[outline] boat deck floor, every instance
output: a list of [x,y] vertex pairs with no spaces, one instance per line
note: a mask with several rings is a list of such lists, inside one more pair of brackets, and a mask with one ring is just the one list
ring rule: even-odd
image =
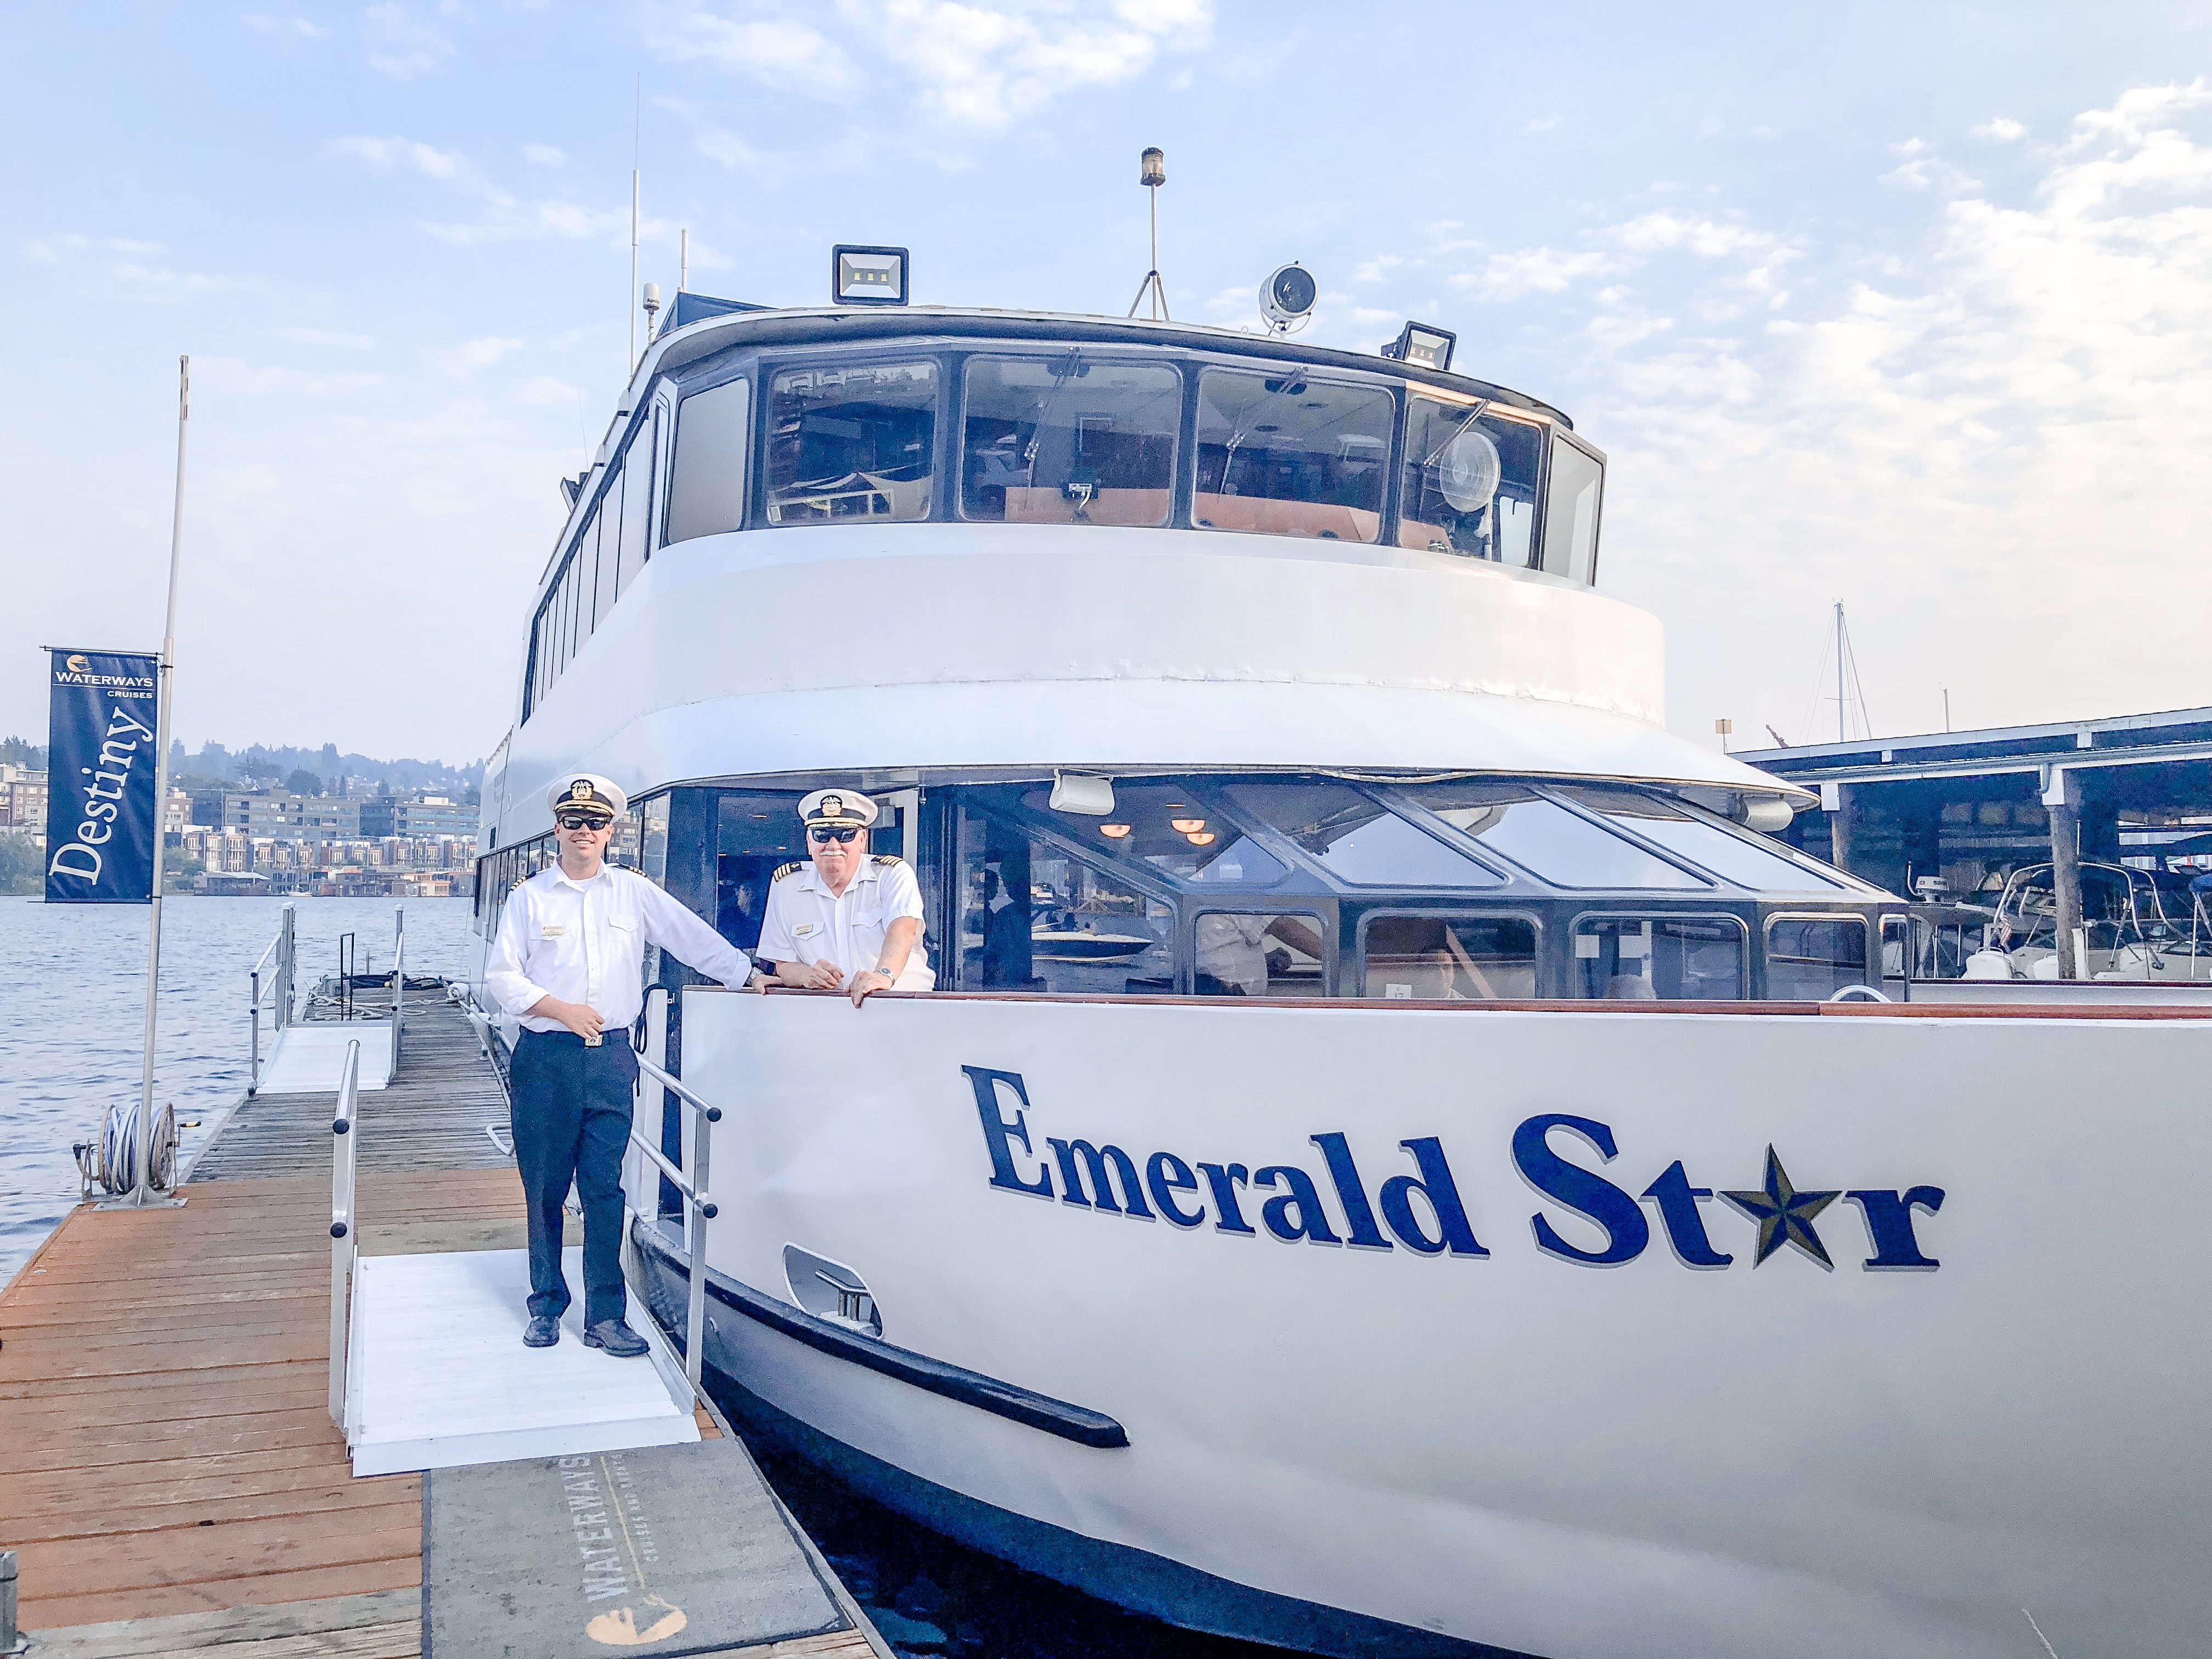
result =
[[[328,1413],[331,1096],[249,1098],[202,1158],[181,1206],[136,1211],[77,1207],[0,1295],[0,1547],[20,1553],[21,1620],[40,1653],[99,1659],[210,1653],[268,1659],[313,1653],[393,1659],[421,1654],[426,1620],[424,1476],[412,1473],[355,1478],[345,1439]],[[410,1014],[394,1087],[363,1101],[357,1205],[360,1250],[373,1256],[521,1248],[525,1241],[520,1178],[482,1128],[507,1120],[504,1094],[459,1011],[435,1004]],[[801,1638],[720,1650],[763,1659],[886,1652],[808,1547],[849,1627]],[[710,1447],[722,1434],[702,1407],[698,1430]]]

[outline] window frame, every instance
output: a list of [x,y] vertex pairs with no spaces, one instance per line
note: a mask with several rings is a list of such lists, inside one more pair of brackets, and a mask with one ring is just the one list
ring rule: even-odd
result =
[[1092,359],[1093,343],[1078,341],[1049,351],[1046,343],[1010,339],[990,349],[946,352],[946,362],[957,383],[957,391],[948,400],[953,410],[949,433],[953,491],[947,518],[961,523],[1000,525],[1009,520],[971,517],[966,512],[965,430],[969,417],[969,374],[976,362],[1013,360],[1043,362],[1073,350],[1102,366],[1166,369],[1177,377],[1176,419],[1170,438],[1172,448],[1167,481],[1168,507],[1165,518],[1157,526],[1091,527],[1169,529],[1185,527],[1181,520],[1188,518],[1188,502],[1182,487],[1184,436],[1189,432],[1193,376],[1189,357],[1165,350],[1152,352],[1129,349],[1107,342],[1097,343],[1097,356]]
[[[1275,374],[1258,360],[1237,358],[1225,353],[1194,351],[1184,362],[1185,398],[1184,428],[1188,436],[1188,461],[1179,479],[1180,515],[1172,514],[1168,527],[1224,534],[1258,535],[1292,542],[1335,540],[1339,545],[1392,550],[1396,526],[1393,490],[1395,476],[1401,465],[1406,397],[1404,384],[1379,373],[1370,377],[1333,368],[1318,371],[1307,363],[1285,362]],[[1364,540],[1291,535],[1263,531],[1244,531],[1198,522],[1195,511],[1196,486],[1203,447],[1199,424],[1203,416],[1205,378],[1208,373],[1239,374],[1258,380],[1299,378],[1352,391],[1381,392],[1391,405],[1382,459],[1384,471],[1375,537]]]
[[[1552,441],[1545,447],[1542,468],[1542,504],[1538,513],[1535,531],[1538,563],[1531,568],[1539,568],[1575,586],[1595,588],[1600,557],[1607,463],[1604,454],[1561,422],[1551,422]],[[1589,570],[1579,578],[1565,570],[1554,570],[1547,559],[1550,507],[1556,443],[1569,443],[1597,469],[1597,495],[1593,515]]]
[[667,538],[668,517],[672,504],[675,461],[679,449],[682,406],[692,398],[721,390],[736,382],[750,382],[744,401],[744,433],[740,461],[744,471],[738,499],[738,523],[733,529],[706,534],[735,533],[763,526],[766,521],[758,515],[755,496],[759,480],[758,454],[761,422],[761,361],[756,356],[744,356],[720,366],[714,377],[702,376],[695,383],[670,380],[664,392],[657,393],[652,406],[656,489],[646,562],[655,550],[683,544]]
[[1208,902],[1192,890],[1186,889],[1176,902],[1177,915],[1174,936],[1178,988],[1188,971],[1189,988],[1179,988],[1177,996],[1208,1003],[1228,1002],[1234,999],[1206,997],[1196,990],[1197,958],[1196,932],[1199,921],[1206,915],[1292,916],[1310,921],[1323,945],[1322,992],[1317,999],[1267,999],[1271,1000],[1333,1000],[1340,994],[1341,972],[1340,921],[1326,914],[1323,905],[1334,908],[1334,900],[1296,895],[1311,908],[1275,904]]
[[1506,920],[1525,921],[1533,930],[1534,945],[1533,957],[1537,983],[1534,1000],[1546,1000],[1547,955],[1547,929],[1541,911],[1510,905],[1486,909],[1421,908],[1402,905],[1381,905],[1363,911],[1355,925],[1352,958],[1358,965],[1357,988],[1340,988],[1339,995],[1362,1000],[1388,1000],[1368,996],[1368,930],[1371,921],[1409,917],[1419,920],[1440,921]]
[[[1862,956],[1858,965],[1860,976],[1854,983],[1880,990],[1884,978],[1879,957],[1881,929],[1877,919],[1863,909],[1812,910],[1801,908],[1778,908],[1760,915],[1760,948],[1761,996],[1767,1000],[1800,1001],[1803,1000],[1773,996],[1771,965],[1776,957],[1772,948],[1773,932],[1778,925],[1790,922],[1856,923],[1862,933]],[[1792,962],[1810,962],[1812,958],[1791,957]],[[1825,1003],[1825,997],[1813,1000]]]
[[741,361],[725,379],[752,377],[756,385],[751,403],[753,470],[748,489],[746,528],[769,531],[817,527],[826,520],[777,520],[770,516],[769,462],[774,425],[770,418],[775,378],[792,372],[830,364],[855,368],[927,364],[934,374],[930,510],[915,520],[857,520],[851,522],[884,525],[948,521],[944,487],[948,465],[957,465],[957,445],[948,459],[950,415],[954,401],[950,382],[962,373],[963,356],[941,340],[921,337],[903,341],[872,341],[860,347],[817,343],[806,349],[762,352]]
[[1401,538],[1405,511],[1402,495],[1408,465],[1410,431],[1415,399],[1425,398],[1449,406],[1474,408],[1476,422],[1492,416],[1531,427],[1538,435],[1538,465],[1531,506],[1530,562],[1521,567],[1455,552],[1437,556],[1466,564],[1486,565],[1500,571],[1540,572],[1545,569],[1542,561],[1552,450],[1550,434],[1560,428],[1559,422],[1489,398],[1415,382],[1403,383],[1399,392],[1400,417],[1394,444],[1391,510],[1389,520],[1391,547],[1402,550],[1433,551],[1426,549],[1407,550]]
[[[1570,913],[1565,929],[1568,968],[1566,981],[1561,988],[1561,1000],[1582,1003],[1602,1003],[1612,999],[1583,997],[1579,992],[1579,970],[1573,946],[1585,921],[1632,920],[1650,922],[1726,921],[1736,927],[1741,949],[1741,990],[1736,997],[1717,1000],[1745,1002],[1753,1000],[1753,943],[1751,927],[1745,917],[1734,912],[1702,908],[1674,910],[1628,908],[1617,904],[1610,908],[1593,908]],[[1710,1001],[1716,999],[1658,999],[1656,1003]]]

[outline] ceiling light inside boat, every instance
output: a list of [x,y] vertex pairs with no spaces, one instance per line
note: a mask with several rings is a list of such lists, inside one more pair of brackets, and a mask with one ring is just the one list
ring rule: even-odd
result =
[[1056,772],[1048,805],[1052,810],[1073,814],[1098,817],[1106,817],[1115,811],[1115,797],[1111,778],[1070,772]]
[[1456,337],[1453,332],[1408,321],[1395,342],[1382,348],[1382,356],[1441,372],[1449,369]]
[[1124,823],[1105,823],[1099,826],[1100,833],[1109,838],[1117,840],[1125,838],[1132,833],[1133,826]]
[[908,300],[908,252],[904,247],[839,246],[833,248],[833,302],[839,305],[906,305]]
[[1209,831],[1187,833],[1186,838],[1193,844],[1200,847],[1209,846],[1218,839],[1216,833]]
[[1177,817],[1170,820],[1171,828],[1179,833],[1189,835],[1205,829],[1206,822],[1203,817]]

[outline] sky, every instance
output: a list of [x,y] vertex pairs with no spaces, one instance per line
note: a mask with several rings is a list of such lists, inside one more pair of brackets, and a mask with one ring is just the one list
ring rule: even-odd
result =
[[613,410],[628,357],[630,169],[642,173],[642,277],[672,291],[685,228],[695,290],[771,303],[820,303],[833,242],[909,245],[918,301],[1121,313],[1148,264],[1138,151],[1164,148],[1161,262],[1176,317],[1247,326],[1266,273],[1295,258],[1320,278],[1314,341],[1371,350],[1410,316],[1459,332],[1457,367],[1561,406],[1610,459],[1599,585],[1666,624],[1670,726],[1708,743],[1724,716],[1738,745],[1835,736],[1825,642],[1841,600],[1875,733],[1962,728],[2212,703],[2212,11],[2179,4],[1523,5],[1035,0],[386,0],[378,4],[235,10],[209,3],[0,8],[0,732],[44,735],[44,645],[152,649],[160,641],[173,482],[176,357],[194,360],[174,729],[187,742],[301,744],[465,762],[491,750],[511,716],[532,586],[562,520],[557,479],[580,468]]

